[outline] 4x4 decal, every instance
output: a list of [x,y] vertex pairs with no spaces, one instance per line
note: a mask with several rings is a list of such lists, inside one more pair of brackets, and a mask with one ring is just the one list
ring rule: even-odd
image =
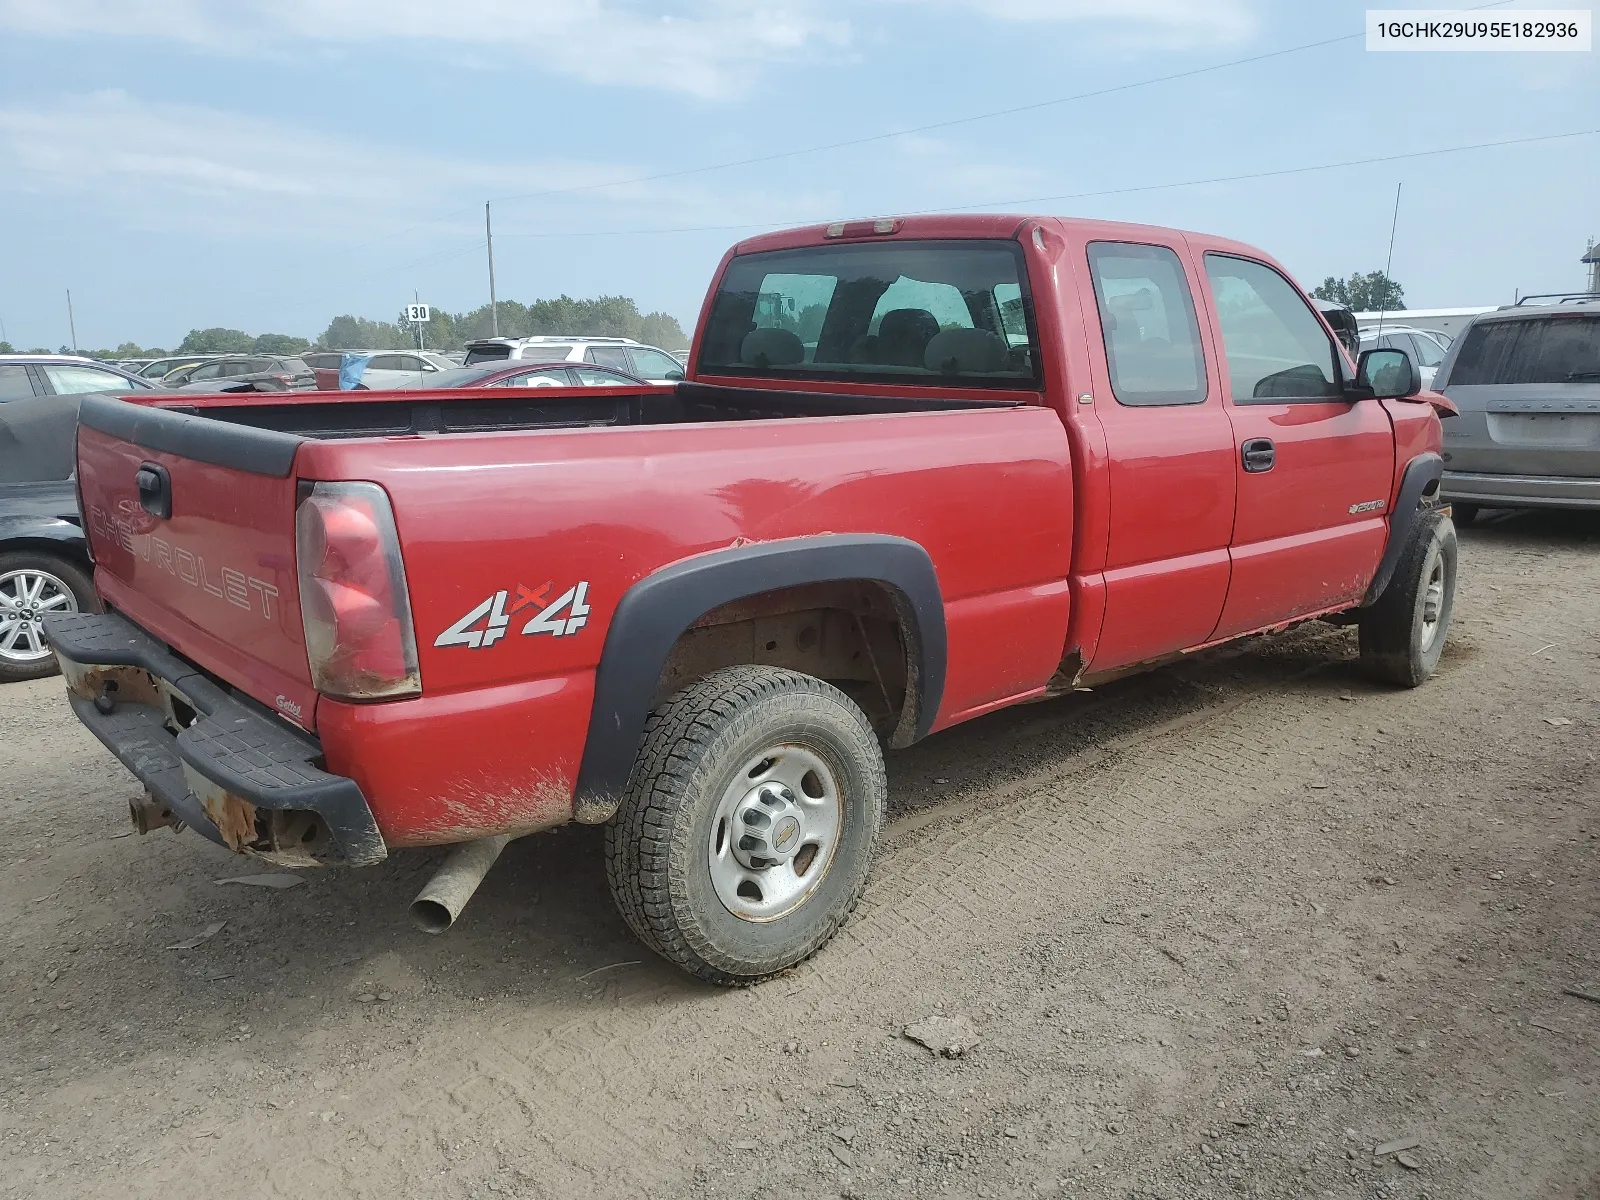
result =
[[554,586],[553,581],[547,581],[535,590],[518,583],[514,597],[506,590],[497,591],[440,634],[432,644],[437,648],[464,646],[472,649],[489,648],[506,635],[512,616],[532,608],[534,612],[522,627],[521,634],[531,636],[546,634],[557,637],[574,635],[585,626],[590,609],[586,601],[589,582],[581,581],[563,591],[552,602],[548,598]]

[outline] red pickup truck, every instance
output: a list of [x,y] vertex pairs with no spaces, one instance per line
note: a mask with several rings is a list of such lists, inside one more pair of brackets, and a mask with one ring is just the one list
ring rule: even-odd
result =
[[624,918],[652,949],[702,978],[729,985],[759,981],[817,951],[860,896],[886,805],[882,753],[959,722],[1315,617],[1359,625],[1361,661],[1380,679],[1415,687],[1434,670],[1450,620],[1458,552],[1448,509],[1437,504],[1443,398],[1425,393],[1403,352],[1369,351],[1353,364],[1308,299],[1270,257],[1233,241],[1148,227],[1043,217],[959,216],[849,222],[757,237],[728,252],[704,305],[685,381],[676,387],[84,399],[77,474],[104,612],[48,620],[75,712],[149,789],[133,814],[139,828],[187,825],[228,848],[286,864],[373,864],[397,849],[460,843],[412,909],[426,929],[447,927],[507,839],[572,821],[605,823],[609,881]]

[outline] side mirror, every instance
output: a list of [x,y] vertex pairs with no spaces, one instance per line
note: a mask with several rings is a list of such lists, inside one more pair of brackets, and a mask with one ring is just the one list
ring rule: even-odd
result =
[[670,370],[664,374],[663,379],[671,381],[680,381],[684,379],[684,374],[682,370]]
[[1421,391],[1422,384],[1419,368],[1405,351],[1391,348],[1376,348],[1362,352],[1358,361],[1356,387],[1364,394],[1376,399],[1401,399],[1413,397]]

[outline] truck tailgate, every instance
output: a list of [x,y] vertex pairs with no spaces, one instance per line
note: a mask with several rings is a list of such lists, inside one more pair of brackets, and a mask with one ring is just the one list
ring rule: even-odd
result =
[[85,523],[96,566],[95,583],[105,601],[184,656],[306,728],[314,728],[316,694],[311,683],[297,593],[294,546],[295,485],[293,466],[297,437],[90,396],[81,405],[77,466]]

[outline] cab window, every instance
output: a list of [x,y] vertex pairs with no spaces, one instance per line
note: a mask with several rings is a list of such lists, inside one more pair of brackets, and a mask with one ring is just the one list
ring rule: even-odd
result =
[[1237,404],[1338,399],[1342,394],[1334,344],[1295,287],[1277,271],[1256,261],[1215,253],[1206,253],[1205,264],[1216,307],[1229,374],[1232,399]]
[[1120,404],[1131,406],[1163,406],[1196,404],[1205,401],[1208,389],[1197,316],[1181,261],[1173,250],[1164,246],[1109,242],[1090,243],[1088,253],[1113,395]]

